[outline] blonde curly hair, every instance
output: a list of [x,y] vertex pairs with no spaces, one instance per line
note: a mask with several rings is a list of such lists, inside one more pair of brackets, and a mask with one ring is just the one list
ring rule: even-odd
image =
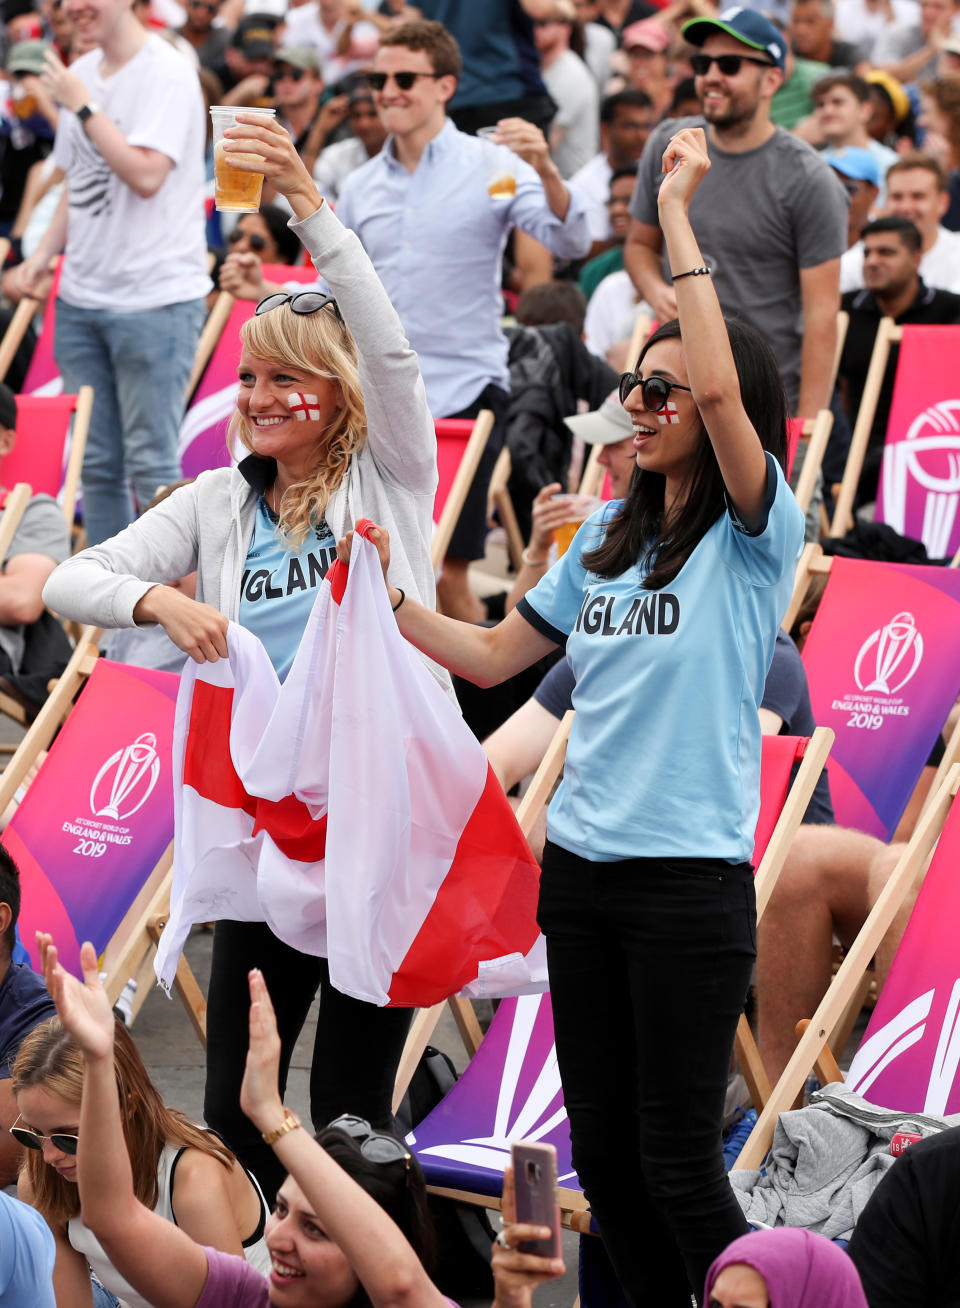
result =
[[[338,384],[344,402],[317,445],[317,465],[310,476],[287,489],[279,506],[279,532],[294,548],[299,548],[323,515],[330,498],[343,481],[351,459],[366,440],[366,417],[358,370],[358,351],[351,332],[330,307],[308,314],[296,314],[286,303],[261,315],[251,317],[240,329],[241,344],[257,357]],[[228,439],[236,438],[257,457],[249,424],[237,409],[230,423]]]

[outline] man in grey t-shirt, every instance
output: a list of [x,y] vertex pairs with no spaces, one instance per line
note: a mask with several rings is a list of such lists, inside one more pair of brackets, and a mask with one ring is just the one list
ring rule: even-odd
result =
[[682,29],[687,41],[703,50],[693,58],[701,67],[696,86],[704,108],[704,116],[662,123],[651,135],[643,155],[631,207],[633,218],[624,253],[625,267],[660,322],[676,316],[676,299],[662,258],[663,244],[657,213],[657,195],[662,176],[662,154],[671,136],[684,127],[705,126],[712,168],[691,202],[691,221],[725,313],[745,319],[765,335],[778,359],[792,412],[806,418],[829,406],[839,300],[839,259],[846,247],[847,197],[832,169],[807,145],[770,122],[770,99],[782,82],[786,50],[783,36],[760,13],[732,8],[715,19],[694,19]]

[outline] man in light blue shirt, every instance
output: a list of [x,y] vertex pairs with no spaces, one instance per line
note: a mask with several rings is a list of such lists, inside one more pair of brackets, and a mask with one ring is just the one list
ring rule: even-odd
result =
[[502,442],[508,392],[507,341],[501,329],[501,260],[510,229],[519,226],[563,258],[582,258],[591,246],[584,199],[559,176],[540,128],[519,118],[501,120],[497,142],[464,135],[447,119],[447,105],[456,90],[460,69],[459,49],[451,35],[439,23],[420,21],[398,25],[382,35],[371,80],[379,113],[389,135],[381,153],[350,175],[341,190],[337,215],[360,236],[418,354],[433,417],[473,417],[483,407],[493,409],[497,422],[449,549],[438,591],[444,612],[461,619],[478,620],[483,611],[467,585],[467,564],[484,553],[487,485]]
[[53,1235],[41,1215],[33,1209],[0,1191],[0,1308],[56,1308],[52,1282],[55,1247]]

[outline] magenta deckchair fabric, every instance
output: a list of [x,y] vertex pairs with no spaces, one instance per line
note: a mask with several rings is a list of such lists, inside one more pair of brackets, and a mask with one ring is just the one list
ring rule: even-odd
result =
[[922,540],[931,558],[952,557],[960,545],[960,391],[957,374],[957,360],[960,355],[960,325],[903,326],[877,498],[877,518],[907,536]]
[[[569,1129],[557,1064],[549,994],[502,1000],[476,1055],[462,1077],[438,1105],[407,1137],[407,1143],[415,1150],[431,1185],[459,1188],[486,1195],[500,1195],[504,1167],[510,1160],[510,1141],[524,1139],[554,1144],[558,1154],[558,1184],[578,1191],[581,1186],[572,1166]],[[807,738],[764,736],[762,741],[761,804],[753,861],[760,863],[789,790],[791,767],[806,749]]]
[[[239,331],[242,326],[253,314],[256,306],[253,301],[237,300],[210,358],[181,426],[178,444],[178,452],[184,477],[195,477],[200,471],[229,465],[231,460],[226,440],[227,425],[235,410],[238,387],[237,366],[240,355]],[[296,281],[310,286],[318,280],[314,267],[295,267],[283,265],[264,265],[262,271],[267,282],[282,284]]]
[[173,836],[173,800],[170,762],[178,678],[174,675],[101,660],[97,662],[75,706],[1,839],[19,867],[23,889],[19,933],[35,967],[40,966],[34,943],[36,929],[54,933],[64,966],[79,971],[79,943],[88,938],[101,953]]
[[960,1054],[960,981],[957,964],[956,925],[960,917],[960,804],[953,802],[939,842],[889,974],[845,1082],[849,1088],[875,1104],[909,1113],[952,1114],[960,1112],[960,1082],[957,1077]]
[[23,393],[44,396],[59,395],[63,389],[63,383],[54,358],[55,318],[56,302],[63,262],[62,256],[57,265],[43,315],[42,326],[24,383]]
[[3,474],[5,482],[11,486],[22,481],[30,485],[34,494],[45,493],[56,499],[60,493],[70,446],[70,430],[77,403],[77,395],[41,396],[22,394],[17,397],[18,412],[17,417],[18,440],[14,448],[3,459]]
[[803,652],[815,722],[837,733],[828,768],[836,821],[888,840],[895,830],[960,688],[960,571],[938,567],[923,567],[834,558],[830,578]]

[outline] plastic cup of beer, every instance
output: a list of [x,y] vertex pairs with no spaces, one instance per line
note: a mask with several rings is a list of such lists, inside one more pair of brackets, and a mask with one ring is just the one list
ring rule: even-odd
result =
[[489,195],[495,199],[510,199],[516,194],[516,176],[515,165],[516,157],[508,147],[497,144],[496,139],[499,128],[495,125],[479,128],[476,133],[478,138],[489,141],[496,146],[496,153],[491,158],[487,168],[487,187]]
[[597,506],[597,501],[594,497],[582,495],[567,495],[560,493],[555,498],[564,498],[570,501],[570,518],[551,532],[552,539],[557,548],[558,558],[565,553],[583,522],[587,519]]
[[259,211],[264,175],[231,167],[230,160],[262,161],[262,156],[254,152],[224,151],[224,133],[235,124],[237,114],[249,114],[271,119],[277,114],[274,108],[211,106],[210,111],[213,129],[214,153],[215,207],[220,212],[246,213]]

